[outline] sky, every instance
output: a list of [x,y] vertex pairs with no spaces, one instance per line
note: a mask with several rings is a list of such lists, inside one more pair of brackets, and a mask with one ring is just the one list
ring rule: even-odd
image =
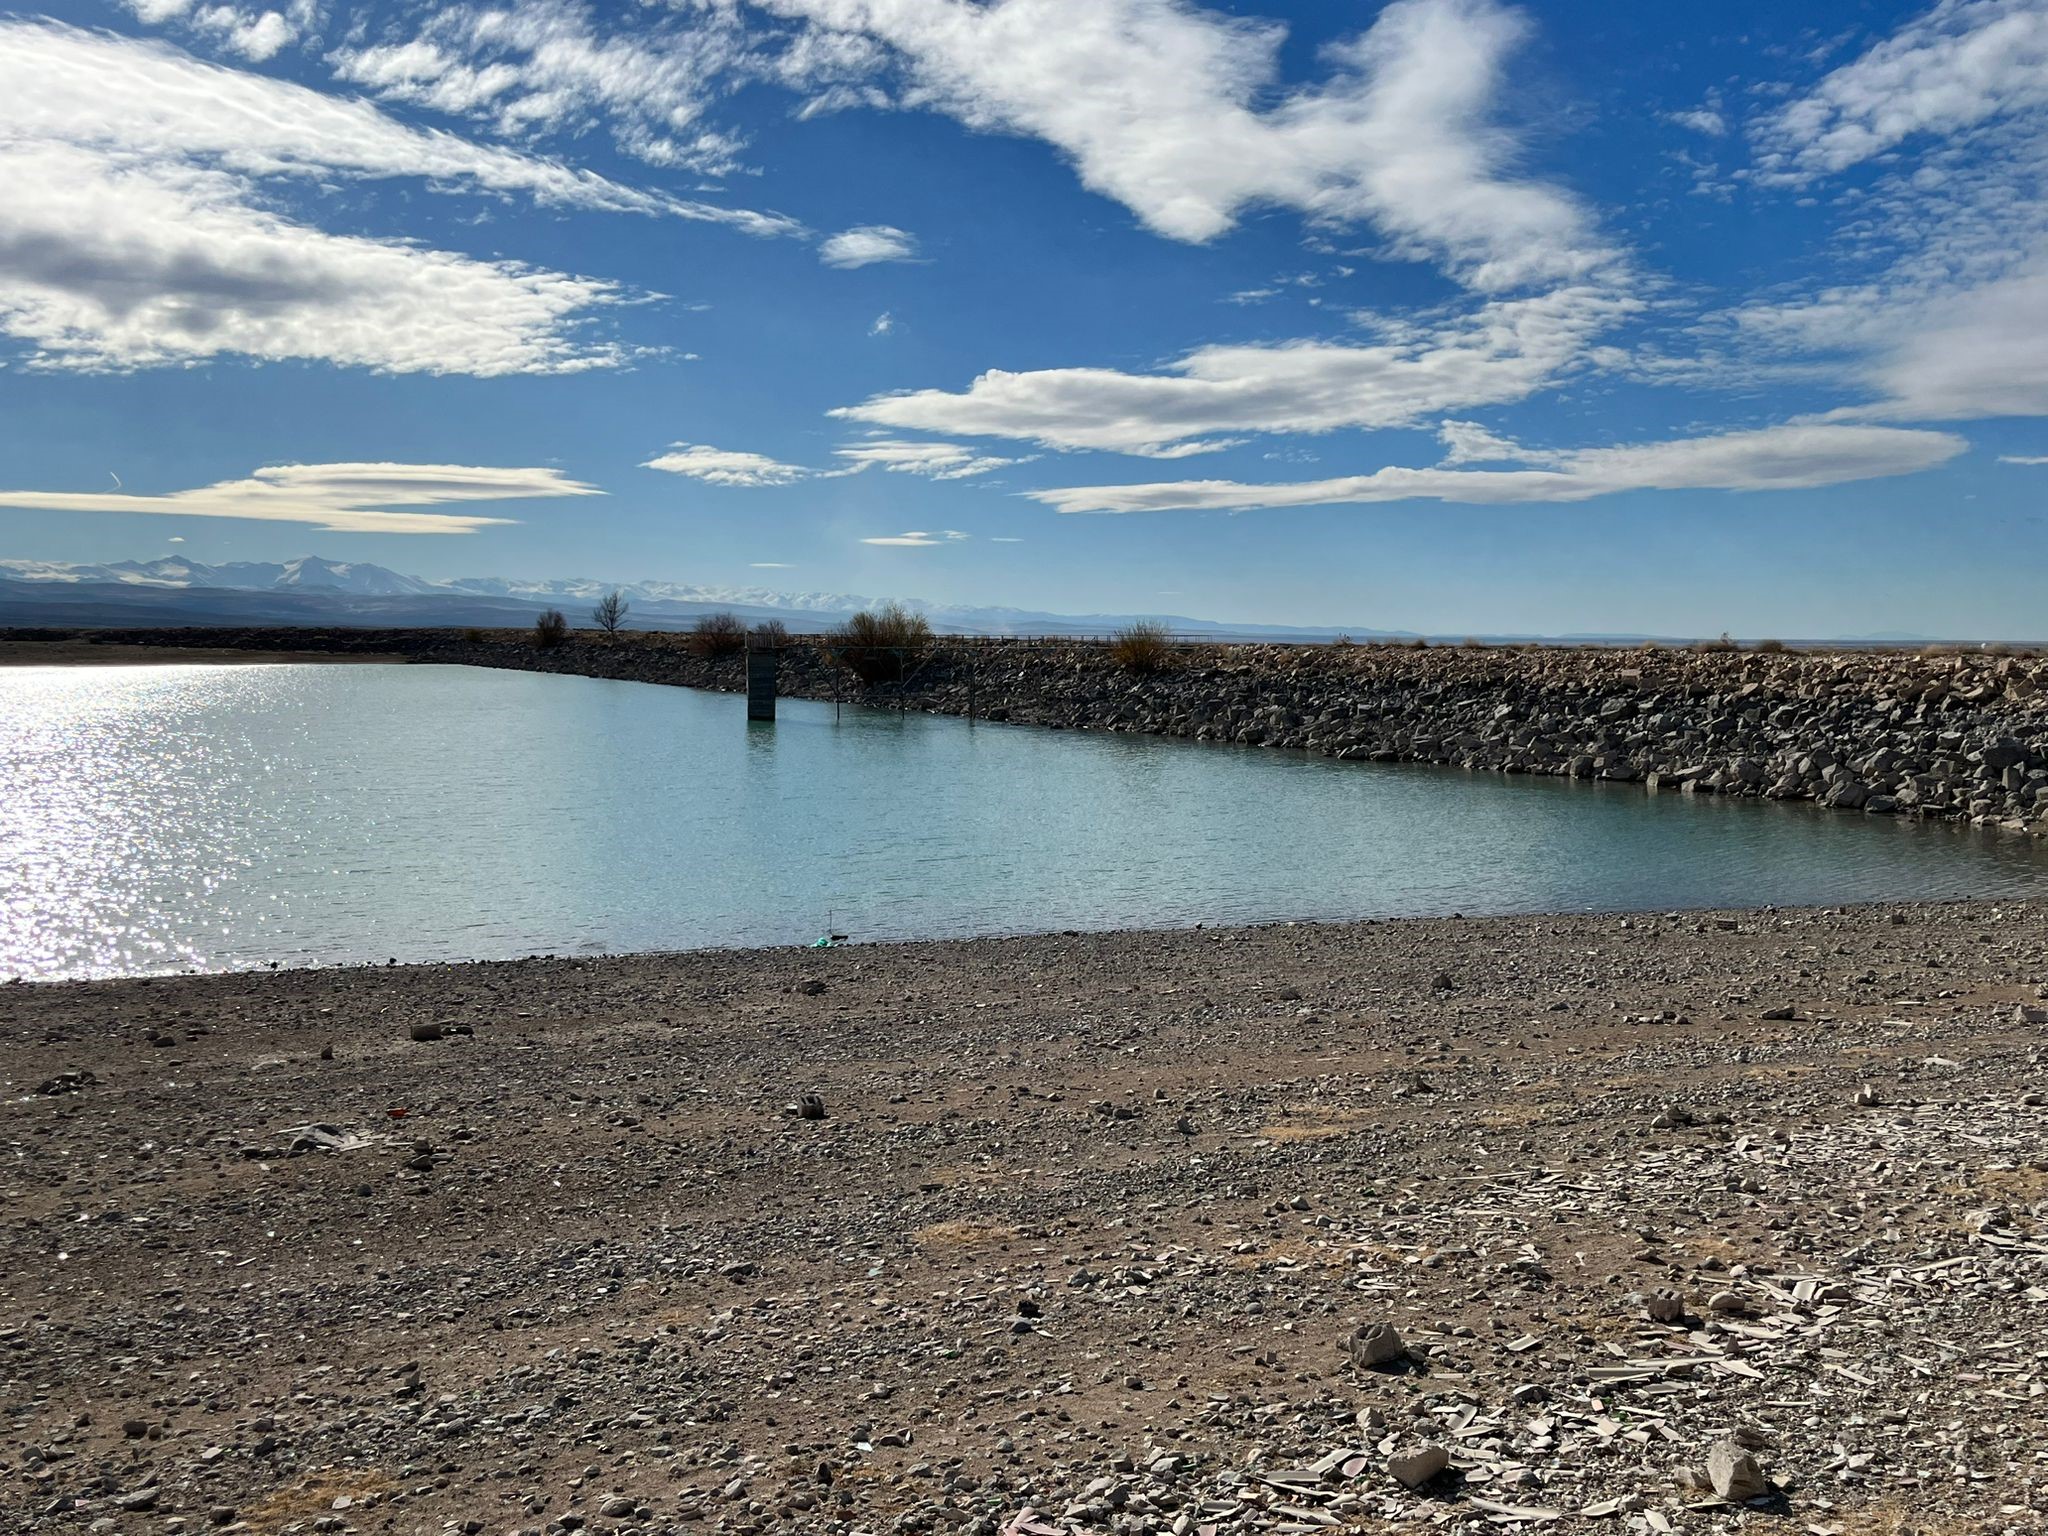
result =
[[2048,0],[1638,6],[1450,0],[1201,7],[1174,0],[530,0],[511,6],[219,0],[78,0],[0,17],[0,559],[367,560],[420,576],[591,577],[915,597],[935,602],[1448,632],[2048,638]]

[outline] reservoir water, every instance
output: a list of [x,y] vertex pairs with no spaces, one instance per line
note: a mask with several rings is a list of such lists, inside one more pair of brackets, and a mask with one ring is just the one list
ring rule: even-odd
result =
[[450,667],[257,665],[0,669],[0,981],[250,967],[808,942],[830,932],[866,939],[1419,914],[1657,909],[2048,894],[2048,848],[2027,838],[1767,803],[1646,794],[1641,788],[1464,774],[1124,736],[1060,733],[784,700],[777,724],[748,726],[740,698],[619,682]]

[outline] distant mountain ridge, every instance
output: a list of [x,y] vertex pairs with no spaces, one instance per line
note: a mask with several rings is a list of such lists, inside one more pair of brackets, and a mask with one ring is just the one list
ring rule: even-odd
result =
[[[833,592],[785,592],[759,587],[724,587],[660,581],[612,582],[586,578],[536,580],[475,576],[436,582],[364,562],[337,562],[310,555],[281,563],[237,562],[210,565],[178,556],[90,565],[0,559],[0,624],[94,626],[231,623],[474,626],[524,625],[550,605],[562,607],[573,624],[586,621],[588,607],[616,588],[631,605],[630,627],[684,629],[705,612],[729,609],[752,621],[776,617],[797,630],[823,628],[874,604],[872,598]],[[1236,625],[1172,614],[1057,614],[1010,607],[951,605],[904,599],[942,632],[991,635],[1100,634],[1141,619],[1159,622],[1178,633],[1229,638],[1328,639],[1335,629],[1268,625]],[[1389,632],[1356,628],[1342,631],[1358,637],[1386,637]]]

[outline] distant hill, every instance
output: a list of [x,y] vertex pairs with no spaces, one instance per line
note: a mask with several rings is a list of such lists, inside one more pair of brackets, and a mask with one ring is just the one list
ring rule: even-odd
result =
[[[236,562],[214,566],[174,556],[155,560],[84,564],[0,560],[0,626],[96,627],[259,624],[460,627],[525,626],[548,607],[561,607],[573,624],[587,625],[590,605],[616,587],[631,605],[628,627],[661,630],[687,629],[705,612],[731,611],[752,622],[778,618],[796,632],[823,630],[874,602],[853,594],[573,578],[538,581],[476,576],[435,583],[364,562],[337,562],[310,555],[282,563]],[[1327,640],[1341,632],[1330,628],[1231,624],[1173,614],[1058,614],[1013,608],[936,604],[906,599],[941,632],[989,635],[1086,635],[1107,633],[1141,619],[1160,622],[1178,634],[1224,639]],[[1358,638],[1396,638],[1390,632],[1353,628],[1340,631]]]

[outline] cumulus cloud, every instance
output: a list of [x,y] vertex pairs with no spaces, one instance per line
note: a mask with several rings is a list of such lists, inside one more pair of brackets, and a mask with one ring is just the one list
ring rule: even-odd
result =
[[1561,451],[1518,450],[1514,456],[1533,467],[1507,470],[1386,467],[1370,474],[1283,484],[1246,484],[1216,480],[1061,488],[1026,493],[1063,513],[1125,513],[1174,510],[1246,510],[1338,504],[1369,504],[1421,499],[1484,505],[1573,502],[1630,490],[1714,489],[1740,491],[1803,489],[1918,472],[1946,462],[1968,446],[1953,434],[1878,426],[1808,423],[1631,446]]
[[291,0],[282,10],[231,4],[204,4],[189,0],[121,0],[137,19],[149,25],[180,24],[191,32],[220,43],[227,50],[253,62],[263,62],[301,39],[318,19],[315,0]]
[[1309,432],[1416,425],[1450,411],[1521,401],[1577,364],[1597,333],[1637,312],[1638,302],[1597,287],[1573,287],[1534,297],[1491,301],[1474,313],[1427,326],[1378,321],[1379,339],[1369,344],[1300,340],[1271,345],[1215,345],[1197,349],[1159,373],[1136,374],[1101,368],[1067,368],[1018,373],[991,369],[962,391],[923,390],[875,397],[831,414],[896,430],[1023,439],[1056,449],[1100,449],[1156,457],[1182,457],[1230,445],[1243,433]]
[[457,188],[610,211],[720,219],[756,233],[793,233],[766,216],[683,203],[543,159],[404,126],[369,105],[198,60],[169,47],[44,23],[0,20],[0,331],[28,343],[37,366],[118,370],[235,354],[270,360],[304,358],[397,372],[556,372],[618,362],[623,351],[581,329],[591,312],[625,297],[613,284],[502,260],[486,261],[409,242],[329,233],[279,208],[277,185],[343,177],[415,178],[441,190]]
[[814,472],[802,466],[787,464],[761,454],[715,448],[710,446],[678,443],[670,451],[645,462],[642,467],[680,475],[721,486],[754,488],[786,485],[811,476]]
[[940,480],[967,479],[1030,460],[980,454],[954,443],[881,440],[850,445],[833,451],[853,469],[880,467],[892,472],[909,473]]
[[389,510],[453,504],[599,495],[603,492],[548,468],[511,468],[383,463],[342,463],[262,468],[248,478],[154,496],[123,493],[0,491],[0,506],[58,512],[95,512],[225,518],[309,524],[331,532],[399,534],[464,534],[515,520],[487,515]]
[[1570,194],[1514,173],[1515,144],[1490,118],[1508,62],[1528,30],[1521,14],[1491,0],[1393,0],[1365,33],[1324,49],[1326,80],[1289,89],[1277,79],[1282,26],[1228,16],[1172,0],[762,0],[769,11],[884,44],[903,77],[896,104],[945,112],[973,129],[1036,136],[1065,153],[1085,185],[1128,206],[1149,228],[1172,239],[1205,242],[1227,231],[1249,206],[1286,206],[1320,221],[1375,223],[1398,254],[1436,260],[1482,290],[1579,279],[1611,264],[1614,255]]
[[896,321],[890,312],[885,311],[876,317],[870,326],[868,334],[872,337],[890,334],[895,329]]
[[1714,107],[1708,106],[1668,114],[1667,120],[1678,126],[1712,137],[1719,137],[1727,134],[1728,126],[1724,113]]
[[888,225],[867,225],[849,229],[831,236],[820,246],[820,259],[830,267],[850,269],[878,263],[916,260],[917,242],[914,236],[903,230]]
[[1836,172],[1873,159],[1919,134],[1946,135],[2048,105],[2048,7],[2035,0],[1941,0],[1934,7],[1763,120],[1756,133],[1762,167],[1768,175],[1794,181]]
[[911,531],[896,535],[868,537],[861,539],[862,544],[889,547],[920,548],[938,547],[950,543],[965,541],[971,536],[966,533],[956,530],[944,530],[939,532]]

